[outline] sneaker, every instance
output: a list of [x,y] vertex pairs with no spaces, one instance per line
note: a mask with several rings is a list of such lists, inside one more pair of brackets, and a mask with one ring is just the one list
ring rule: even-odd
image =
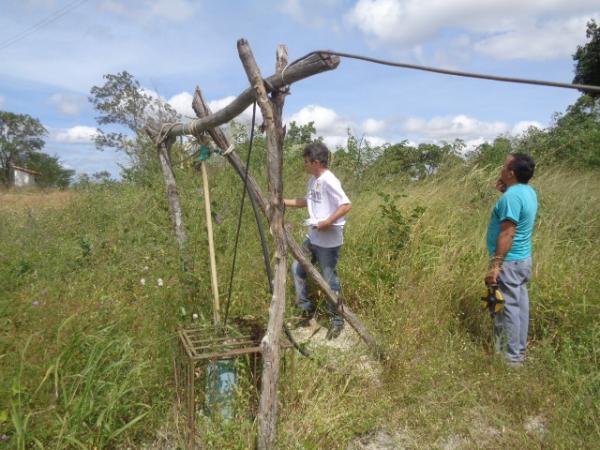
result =
[[331,324],[328,329],[326,336],[326,340],[331,340],[335,339],[340,335],[343,330],[343,325],[335,325]]

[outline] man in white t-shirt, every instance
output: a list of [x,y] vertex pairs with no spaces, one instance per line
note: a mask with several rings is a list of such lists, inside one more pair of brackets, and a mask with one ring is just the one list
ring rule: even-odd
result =
[[[343,190],[340,182],[332,172],[328,170],[329,152],[326,146],[321,143],[314,143],[306,146],[303,153],[305,169],[311,176],[308,182],[307,194],[304,198],[284,199],[285,207],[307,207],[309,216],[305,223],[309,229],[303,248],[312,258],[312,262],[318,262],[324,277],[334,292],[339,295],[340,289],[340,283],[337,274],[336,267],[343,242],[343,229],[345,222],[345,216],[353,206]],[[307,274],[298,261],[293,261],[292,270],[297,297],[297,305],[306,323],[313,316],[315,309],[314,303],[309,299],[306,281]],[[327,336],[329,340],[339,336],[343,328],[343,320],[336,311],[336,307],[328,302],[328,308],[330,319],[330,324]]]

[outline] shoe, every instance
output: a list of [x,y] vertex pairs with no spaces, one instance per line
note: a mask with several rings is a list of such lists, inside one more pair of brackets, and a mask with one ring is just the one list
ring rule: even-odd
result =
[[310,311],[304,310],[302,309],[299,313],[297,317],[297,327],[306,327],[310,325],[310,321],[313,317],[314,315],[314,311]]
[[514,369],[518,369],[523,367],[523,362],[521,361],[507,361],[506,363],[509,368]]
[[328,340],[332,340],[336,338],[340,335],[343,330],[343,325],[335,325],[331,324],[328,329],[326,336],[327,341]]

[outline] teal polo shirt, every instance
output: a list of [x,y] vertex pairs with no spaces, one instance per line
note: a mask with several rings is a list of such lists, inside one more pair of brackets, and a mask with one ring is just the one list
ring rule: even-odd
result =
[[532,235],[536,217],[538,205],[536,192],[529,185],[520,183],[509,187],[504,194],[500,197],[492,211],[487,233],[487,245],[490,256],[495,256],[497,239],[500,232],[500,224],[505,221],[509,220],[516,224],[516,231],[511,248],[505,258],[505,261],[521,260],[531,256],[531,246]]

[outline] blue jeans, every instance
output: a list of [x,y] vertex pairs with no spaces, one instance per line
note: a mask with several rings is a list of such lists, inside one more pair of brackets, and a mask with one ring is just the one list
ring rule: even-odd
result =
[[524,361],[527,345],[529,313],[529,302],[527,285],[532,269],[532,261],[530,257],[526,259],[504,262],[498,280],[499,288],[505,300],[505,305],[503,311],[495,317],[494,323],[495,345],[496,351],[503,354],[507,361],[513,363],[518,363]]
[[[320,267],[324,278],[335,293],[339,293],[340,289],[340,284],[337,273],[336,267],[339,257],[341,246],[329,248],[320,247],[310,243],[310,240],[307,239],[303,242],[302,247],[307,256],[310,256],[313,263],[317,262]],[[315,308],[314,303],[308,298],[307,277],[307,273],[295,259],[292,264],[292,271],[297,298],[296,305],[301,309],[312,314]],[[337,312],[336,307],[328,300],[327,305],[328,311],[332,325],[341,327],[343,324],[343,319]]]

